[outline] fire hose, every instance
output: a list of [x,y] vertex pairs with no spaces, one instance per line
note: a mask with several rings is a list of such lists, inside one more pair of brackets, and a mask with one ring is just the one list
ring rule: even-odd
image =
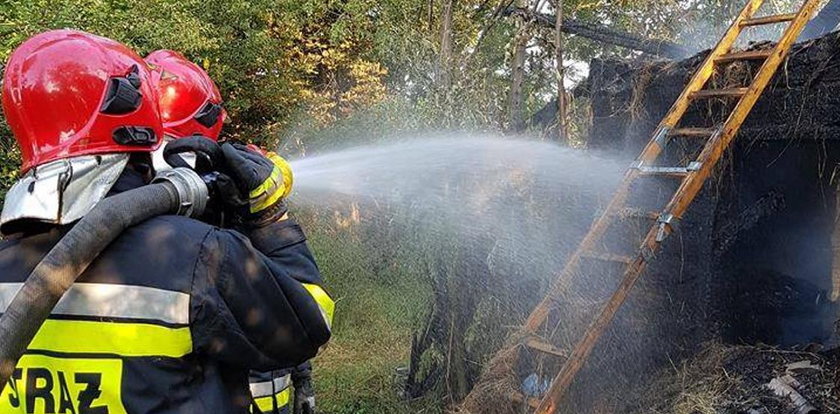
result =
[[30,274],[0,319],[0,384],[5,384],[13,373],[17,363],[40,328],[64,294],[87,268],[108,246],[128,228],[156,216],[167,214],[176,214],[197,217],[204,211],[209,198],[208,186],[199,174],[187,168],[177,168],[158,175],[152,184],[111,196],[101,201],[73,227],[47,254]]

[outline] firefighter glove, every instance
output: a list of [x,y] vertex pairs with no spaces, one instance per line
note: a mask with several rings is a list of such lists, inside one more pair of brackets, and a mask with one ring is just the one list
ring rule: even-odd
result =
[[306,379],[298,382],[295,385],[293,414],[315,414],[315,395],[311,380]]
[[255,147],[238,144],[224,143],[222,148],[227,166],[227,171],[241,194],[248,202],[240,210],[239,217],[243,224],[254,225],[261,225],[276,221],[285,216],[287,210],[284,200],[291,191],[293,180],[291,168],[285,160],[274,152],[268,152],[262,153]]

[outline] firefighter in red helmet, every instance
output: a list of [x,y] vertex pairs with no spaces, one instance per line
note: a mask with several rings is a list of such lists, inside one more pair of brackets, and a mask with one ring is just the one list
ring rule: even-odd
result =
[[[0,395],[0,413],[248,413],[250,403],[248,370],[268,371],[308,361],[329,338],[333,302],[322,288],[320,276],[302,230],[288,215],[283,199],[292,183],[276,173],[270,160],[230,145],[223,151],[229,174],[248,206],[237,213],[238,230],[225,230],[181,216],[159,216],[125,230],[82,274],[61,299],[34,338]],[[2,94],[3,111],[21,150],[23,165],[21,178],[7,194],[0,222],[4,240],[0,242],[0,312],[4,312],[24,279],[61,237],[103,198],[147,184],[153,171],[151,154],[161,143],[164,131],[151,73],[143,59],[118,42],[78,31],[60,30],[35,35],[15,50],[6,66]]]
[[5,116],[20,149],[22,161],[21,178],[10,190],[6,198],[0,224],[2,232],[7,234],[20,223],[39,222],[66,224],[76,221],[106,195],[127,165],[132,154],[147,154],[160,146],[163,132],[155,90],[150,81],[150,74],[144,61],[125,46],[112,40],[78,32],[64,30],[42,33],[21,44],[11,56],[4,73],[2,100]]
[[217,140],[227,115],[222,105],[222,100],[217,86],[203,69],[176,52],[169,50],[158,50],[148,55],[145,59],[152,69],[153,83],[158,90],[161,115],[165,133],[170,136],[177,138],[195,135],[203,136]]
[[[218,141],[226,115],[218,88],[206,71],[180,54],[170,50],[158,50],[148,55],[145,59],[152,69],[152,81],[159,94],[161,115],[165,133],[165,140],[169,141],[198,135]],[[294,368],[264,372],[253,372],[250,376],[250,389],[254,400],[252,412],[266,414],[288,414],[291,401],[291,385],[295,387],[295,414],[313,413],[315,404],[311,376],[311,363],[307,362]],[[278,159],[276,154],[259,151],[271,159]],[[281,167],[285,169],[291,168],[280,158]]]
[[[216,85],[205,71],[176,52],[168,50],[158,50],[148,55],[145,59],[152,71],[152,83],[158,92],[161,117],[164,129],[164,144],[176,139],[194,136],[204,136],[217,142],[227,115],[223,107],[220,93]],[[163,147],[154,153],[154,163],[157,169],[167,169],[171,167],[163,160]],[[190,162],[194,162],[187,154],[182,154]]]

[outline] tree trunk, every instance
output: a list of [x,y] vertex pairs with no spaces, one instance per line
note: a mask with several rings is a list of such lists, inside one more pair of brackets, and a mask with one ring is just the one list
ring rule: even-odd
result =
[[434,0],[428,0],[427,11],[427,20],[428,28],[430,33],[433,32],[434,14],[433,16],[434,8]]
[[511,65],[511,86],[509,94],[509,104],[508,111],[510,123],[509,128],[509,132],[519,132],[523,130],[525,126],[523,111],[523,90],[526,55],[526,49],[528,40],[528,23],[523,19],[518,22],[519,26],[514,43],[514,47]]
[[438,71],[438,77],[439,85],[443,91],[449,92],[451,86],[451,76],[453,45],[453,29],[452,25],[453,11],[456,0],[443,0],[443,4],[441,30],[441,47]]
[[558,111],[557,115],[556,138],[559,143],[568,139],[566,126],[567,112],[567,108],[566,95],[564,81],[565,77],[564,60],[564,46],[562,30],[563,24],[563,0],[555,0],[556,19],[555,20],[555,52],[557,84],[557,107]]

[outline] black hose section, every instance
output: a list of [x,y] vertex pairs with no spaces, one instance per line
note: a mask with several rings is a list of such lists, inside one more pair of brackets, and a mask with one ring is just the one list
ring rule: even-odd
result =
[[30,274],[0,319],[0,384],[6,384],[13,373],[19,359],[25,352],[35,335],[66,291],[107,246],[128,228],[153,217],[176,211],[180,205],[177,189],[170,183],[164,182],[145,186],[109,197],[101,201],[72,228],[47,254]]
[[215,141],[209,138],[202,136],[192,136],[190,137],[178,139],[167,144],[163,153],[165,161],[172,167],[179,167],[192,168],[180,156],[180,154],[187,153],[193,153],[197,156],[196,163],[196,171],[214,171],[216,167],[223,165],[224,161],[224,154],[219,144]]

